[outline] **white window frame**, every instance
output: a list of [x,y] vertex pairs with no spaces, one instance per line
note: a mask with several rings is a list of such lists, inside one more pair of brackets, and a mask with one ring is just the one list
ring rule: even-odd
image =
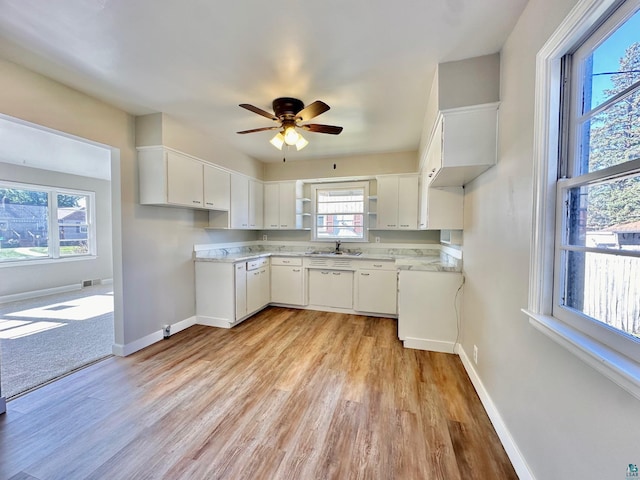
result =
[[[639,6],[640,0],[629,0],[623,4],[618,0],[581,0],[573,9],[539,52],[536,59],[535,121],[534,130],[534,203],[530,266],[530,284],[528,308],[523,310],[529,317],[531,325],[564,347],[640,400],[640,362],[629,356],[605,335],[588,335],[583,328],[554,316],[554,271],[559,267],[555,262],[555,247],[557,228],[560,223],[555,220],[558,212],[558,173],[561,133],[558,120],[561,109],[561,83],[563,79],[562,58],[585,40],[615,8],[620,7],[608,21],[616,29],[616,18],[624,19]],[[582,326],[592,323],[585,319]]]
[[[360,182],[321,183],[311,185],[312,203],[312,233],[313,241],[320,242],[335,242],[339,240],[342,243],[368,243],[368,211],[369,181],[362,181]],[[317,231],[317,219],[318,215],[326,215],[317,213],[317,190],[325,190],[356,189],[363,188],[363,238],[333,238],[329,239],[325,238],[318,238]]]
[[[45,192],[48,197],[48,250],[49,254],[45,257],[35,257],[27,259],[12,260],[0,262],[0,268],[38,263],[59,262],[82,259],[96,258],[97,252],[95,212],[95,192],[33,184],[20,183],[0,180],[0,188],[27,190]],[[81,195],[87,197],[88,203],[86,212],[88,252],[71,255],[60,255],[60,241],[58,215],[58,194],[67,195]]]

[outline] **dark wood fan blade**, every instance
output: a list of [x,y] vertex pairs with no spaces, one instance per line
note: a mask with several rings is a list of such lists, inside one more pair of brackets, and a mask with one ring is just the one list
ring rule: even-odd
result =
[[275,126],[271,127],[266,127],[253,129],[242,131],[236,132],[239,134],[244,134],[257,132],[271,130],[276,130],[282,128],[279,126]]
[[304,122],[309,120],[329,110],[330,108],[327,104],[321,101],[317,100],[306,107],[296,114],[296,118],[300,121]]
[[277,121],[278,119],[275,115],[259,108],[249,104],[240,104],[239,106],[253,112],[263,116],[272,120]]
[[306,125],[301,125],[300,127],[308,131],[312,132],[330,134],[335,135],[340,134],[344,127],[330,125],[316,124],[308,124]]

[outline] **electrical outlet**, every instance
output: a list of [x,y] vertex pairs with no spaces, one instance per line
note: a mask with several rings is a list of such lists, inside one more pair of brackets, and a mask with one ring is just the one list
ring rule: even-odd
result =
[[474,345],[473,348],[473,359],[475,364],[477,365],[478,361],[478,349],[477,345]]
[[375,238],[375,243],[380,243],[380,238],[381,237],[377,236]]
[[268,236],[267,234],[263,234],[262,239],[263,241],[267,241],[268,240]]

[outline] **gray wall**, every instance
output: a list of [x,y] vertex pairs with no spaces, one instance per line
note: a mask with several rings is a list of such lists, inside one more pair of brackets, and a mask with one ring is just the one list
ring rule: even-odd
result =
[[27,265],[15,266],[3,266],[0,270],[0,274],[5,281],[0,282],[0,297],[10,295],[70,285],[79,285],[83,280],[112,279],[111,185],[109,181],[86,177],[55,172],[0,162],[0,179],[23,183],[75,189],[95,192],[97,258],[49,263],[33,262]]
[[532,172],[534,113],[535,56],[573,6],[577,0],[536,0],[529,3],[501,53],[502,62],[499,155],[498,164],[466,187],[464,228],[465,276],[463,315],[463,349],[470,355],[474,344],[479,347],[478,374],[537,479],[623,479],[628,463],[640,463],[640,452],[637,427],[640,423],[640,402],[567,351],[531,327],[520,309],[527,306],[529,282],[528,277],[533,200]]

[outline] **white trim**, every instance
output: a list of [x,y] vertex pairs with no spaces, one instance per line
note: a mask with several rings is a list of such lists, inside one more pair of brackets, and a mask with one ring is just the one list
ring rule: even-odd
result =
[[529,316],[532,325],[592,367],[638,398],[640,398],[640,365],[625,356],[552,316],[553,312],[554,267],[558,268],[555,257],[556,225],[557,207],[560,203],[556,199],[559,141],[558,114],[560,110],[561,58],[573,50],[613,8],[621,4],[620,0],[581,0],[573,9],[536,56],[536,73],[534,151],[534,208],[532,224],[528,309],[522,310]]
[[529,310],[539,314],[551,314],[553,287],[552,283],[554,262],[555,209],[559,130],[551,125],[557,124],[560,105],[559,91],[561,83],[560,60],[592,27],[619,0],[581,0],[573,9],[538,53],[536,57],[536,80],[533,153],[534,161],[533,185],[534,189],[534,203],[530,266]]
[[536,480],[526,461],[499,412],[498,408],[494,403],[482,382],[471,361],[461,345],[457,344],[456,350],[471,381],[496,432],[520,480]]
[[404,348],[405,348],[446,353],[455,353],[455,342],[410,337],[406,337],[402,340]]
[[223,318],[207,316],[199,315],[196,318],[196,324],[200,325],[212,327],[229,329],[236,324],[235,323]]
[[566,323],[551,316],[537,314],[524,309],[523,313],[529,316],[529,321],[532,326],[545,335],[574,354],[590,366],[608,378],[635,397],[640,400],[640,365],[617,351],[610,348],[570,326]]
[[[112,351],[114,355],[122,357],[130,355],[149,346],[162,340],[163,340],[163,330],[161,329],[132,342],[127,344],[114,344],[112,347]],[[196,324],[196,317],[194,316],[170,325],[172,334],[176,333],[189,327]]]
[[63,293],[80,290],[82,289],[82,283],[74,284],[63,286],[33,291],[25,292],[3,296],[0,297],[0,304],[45,296],[55,294]]

